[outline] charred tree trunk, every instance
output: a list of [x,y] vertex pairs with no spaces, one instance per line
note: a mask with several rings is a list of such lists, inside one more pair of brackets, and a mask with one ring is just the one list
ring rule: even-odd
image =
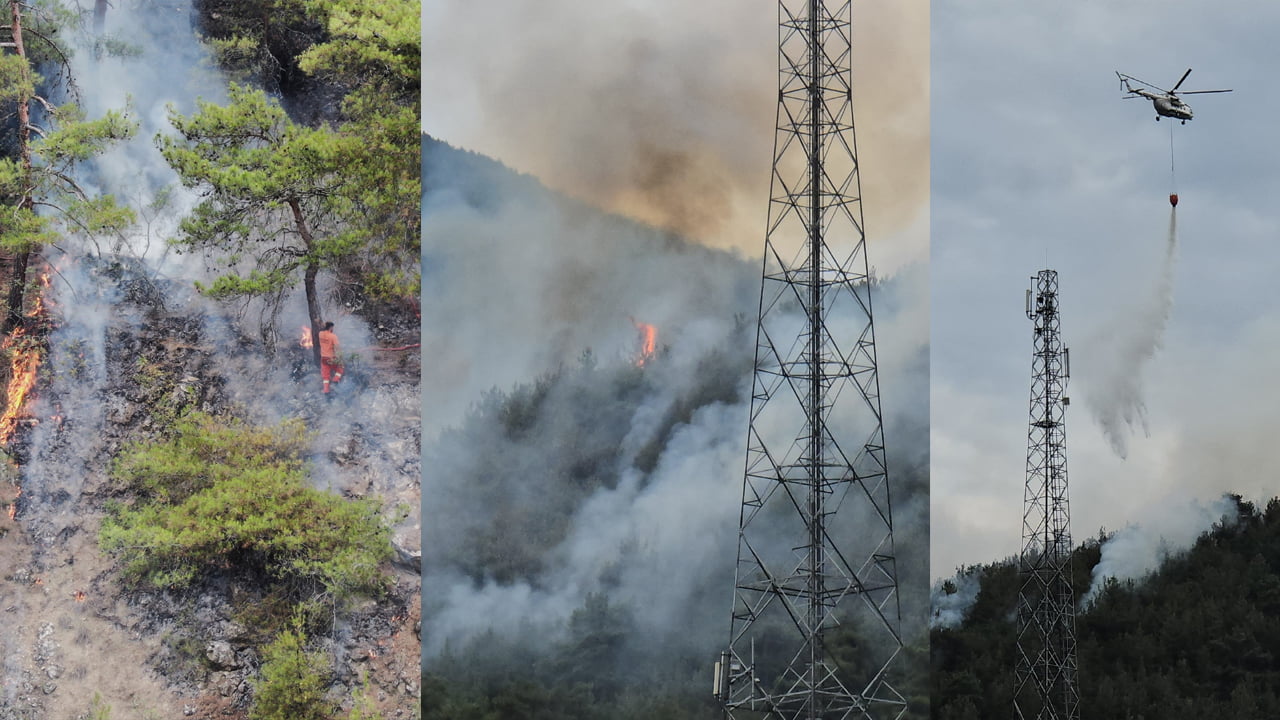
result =
[[[7,335],[22,323],[27,273],[30,256],[35,248],[25,247],[19,249],[13,262],[7,301],[7,314],[0,332]],[[18,98],[17,111],[20,155],[24,174],[24,189],[20,204],[21,209],[30,211],[34,208],[30,138],[29,98],[24,95]],[[26,59],[23,41],[21,7],[17,0],[11,0],[13,46],[18,57]]]
[[[319,267],[314,259],[309,259],[305,265],[304,278],[304,286],[311,328],[311,337],[314,362],[318,368],[321,364],[321,351],[318,337],[322,320],[316,284]],[[290,199],[288,203],[293,214],[295,225],[307,249],[309,256],[313,258],[313,237],[309,229],[299,203],[298,199]]]
[[318,266],[313,262],[309,262],[306,267],[304,275],[304,285],[311,325],[311,336],[314,361],[319,368],[321,361],[321,350],[318,337],[322,320],[320,313],[316,287],[316,280],[318,272]]
[[12,261],[12,275],[8,289],[7,306],[7,311],[3,327],[0,327],[0,334],[8,335],[23,323],[23,305],[25,297],[26,276],[29,263],[30,251],[22,250]]

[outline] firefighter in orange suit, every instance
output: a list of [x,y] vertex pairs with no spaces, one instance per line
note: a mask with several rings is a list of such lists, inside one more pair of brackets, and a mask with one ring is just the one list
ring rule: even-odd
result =
[[322,330],[318,333],[321,359],[321,373],[323,384],[323,393],[328,394],[332,383],[337,383],[341,381],[343,374],[343,367],[338,359],[339,342],[337,336],[333,331],[334,323],[330,321],[325,323]]

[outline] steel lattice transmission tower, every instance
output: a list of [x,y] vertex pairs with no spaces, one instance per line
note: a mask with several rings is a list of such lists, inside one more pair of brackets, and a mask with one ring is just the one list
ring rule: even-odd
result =
[[1061,340],[1057,272],[1045,269],[1032,278],[1035,287],[1027,292],[1027,316],[1034,321],[1032,386],[1030,402],[1026,485],[1024,495],[1023,542],[1019,566],[1021,583],[1017,624],[1017,659],[1014,701],[1016,719],[1080,720],[1077,680],[1075,619],[1070,568],[1071,545],[1064,415],[1068,400],[1062,396],[1069,376],[1069,355]]
[[[906,702],[885,678],[902,647],[889,477],[886,463],[871,298],[873,282],[868,269],[853,116],[851,54],[851,1],[779,0],[780,74],[776,132],[730,641],[716,668],[715,692],[732,718],[895,718],[905,713]],[[839,656],[829,651],[831,637],[843,633]]]

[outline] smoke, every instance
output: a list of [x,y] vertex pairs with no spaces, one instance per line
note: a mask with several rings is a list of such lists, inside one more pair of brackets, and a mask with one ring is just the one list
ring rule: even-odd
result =
[[1090,370],[1087,398],[1095,418],[1116,455],[1124,459],[1128,452],[1128,441],[1135,429],[1140,428],[1145,436],[1150,436],[1143,386],[1144,369],[1162,345],[1173,302],[1173,277],[1177,247],[1176,209],[1171,208],[1166,247],[1157,281],[1149,294],[1129,311],[1122,310],[1114,314],[1112,323],[1091,340],[1089,354],[1098,358],[1089,364]]
[[930,602],[931,611],[929,629],[945,629],[957,627],[964,621],[969,609],[976,600],[981,589],[982,566],[972,566],[959,570],[952,578],[936,580],[932,588]]
[[[335,403],[319,405],[318,383],[298,382],[289,344],[275,349],[254,341],[256,318],[198,295],[192,283],[211,279],[199,254],[180,256],[167,249],[180,218],[200,199],[180,183],[155,146],[155,133],[170,132],[166,106],[191,113],[196,96],[215,102],[224,99],[225,79],[213,68],[194,32],[192,4],[186,1],[114,5],[107,13],[107,30],[117,29],[141,54],[128,58],[96,57],[89,38],[79,38],[71,68],[88,118],[129,105],[140,126],[137,136],[78,168],[77,182],[90,193],[110,194],[139,213],[139,223],[118,238],[70,236],[43,250],[42,259],[53,269],[46,299],[54,322],[25,440],[21,445],[19,532],[9,533],[10,561],[26,575],[42,575],[57,593],[16,593],[0,643],[5,649],[5,693],[10,699],[41,658],[31,656],[29,639],[45,620],[55,620],[69,671],[58,682],[62,693],[44,698],[50,717],[75,714],[65,703],[83,702],[90,689],[163,705],[170,696],[148,672],[103,679],[96,664],[73,672],[74,654],[119,656],[121,667],[156,662],[159,632],[140,644],[125,641],[118,628],[153,621],[158,603],[143,610],[117,610],[110,559],[98,555],[94,530],[101,517],[110,461],[126,443],[154,434],[161,422],[152,415],[196,409],[245,415],[253,423],[274,423],[286,417],[303,417],[318,439],[310,463],[316,485],[357,496],[370,494],[384,501],[385,517],[399,520],[394,539],[403,546],[417,547],[420,414],[416,382],[406,377],[374,383],[373,331],[343,308],[334,312],[346,351],[358,356]],[[85,590],[109,612],[75,611],[85,624],[73,643],[65,628],[71,589]],[[307,317],[299,293],[284,300],[286,320],[296,329]],[[405,520],[393,508],[397,503],[413,509]]]
[[[552,637],[590,592],[606,592],[658,638],[689,642],[666,621],[700,592],[720,592],[702,627],[721,627],[732,579],[730,565],[743,458],[750,373],[750,340],[747,317],[758,298],[758,268],[733,254],[692,246],[676,237],[557,198],[533,182],[509,177],[492,164],[429,141],[424,150],[425,234],[449,241],[427,244],[424,259],[424,327],[428,328],[425,385],[427,496],[434,499],[424,531],[426,658],[487,631],[538,625],[541,637]],[[656,353],[641,366],[636,322],[656,327]]]
[[[582,206],[484,160],[427,138],[424,148],[425,234],[423,312],[427,346],[424,396],[427,521],[424,526],[424,652],[428,666],[495,633],[509,643],[521,638],[547,654],[590,593],[603,594],[629,616],[628,659],[683,653],[708,659],[727,639],[748,419],[755,317],[759,300],[759,261],[689,243],[678,236]],[[927,448],[922,429],[927,417],[926,295],[918,292],[928,273],[915,266],[876,287],[886,424],[895,481],[894,511],[904,607],[917,607],[924,618]],[[657,352],[640,366],[636,322],[656,326]]]
[[[754,255],[762,238],[778,86],[777,15],[773,8],[724,0],[703,2],[583,3],[561,0],[533,4],[513,2],[470,3],[448,0],[424,6],[424,132],[503,160],[575,198],[715,246],[736,248]],[[915,0],[903,3],[871,3],[854,8],[854,93],[863,187],[872,228],[884,233],[898,233],[918,218],[928,199],[928,2]],[[927,243],[882,250],[877,259],[883,269],[926,259]]]
[[492,162],[472,158],[430,140],[424,150],[426,237],[440,239],[424,249],[424,346],[428,348],[428,372],[424,373],[425,428],[428,436],[461,420],[470,404],[490,387],[506,388],[576,359],[588,348],[601,361],[631,360],[637,348],[634,321],[656,326],[658,348],[704,346],[734,323],[735,314],[749,310],[758,291],[758,272],[736,255],[691,245],[668,234],[557,199],[531,180],[505,177]]
[[[8,549],[25,574],[42,573],[63,588],[89,589],[96,581],[83,574],[99,572],[91,534],[79,533],[87,518],[96,515],[91,499],[104,477],[108,457],[119,448],[119,427],[130,422],[130,400],[111,390],[121,383],[120,340],[136,336],[144,322],[135,304],[158,289],[159,262],[168,255],[162,238],[176,227],[178,213],[191,205],[181,190],[168,194],[162,190],[177,180],[155,148],[151,137],[164,123],[164,102],[184,98],[185,89],[219,87],[221,79],[204,67],[202,46],[193,40],[189,2],[110,8],[107,28],[128,28],[128,40],[140,53],[134,58],[94,57],[92,39],[68,30],[62,39],[71,45],[70,75],[76,86],[55,89],[79,100],[88,118],[128,107],[141,126],[137,136],[78,168],[75,181],[90,194],[113,194],[119,202],[139,208],[143,222],[118,238],[64,237],[41,254],[52,272],[44,299],[57,324],[50,335],[35,399],[29,406],[29,429],[22,445],[20,524],[24,543]],[[12,698],[28,664],[49,660],[28,655],[33,628],[60,612],[57,607],[35,607],[16,596],[3,640],[6,647],[6,696]],[[181,285],[165,286],[169,302],[180,305],[192,299]],[[145,271],[127,257],[150,257],[156,266]],[[164,215],[156,198],[168,197],[172,210]],[[67,569],[59,569],[58,553],[68,553]],[[43,271],[43,265],[33,264],[33,276]],[[86,258],[111,258],[87,263]]]
[[1130,524],[1111,535],[1101,546],[1101,559],[1093,569],[1090,590],[1081,598],[1081,604],[1087,606],[1095,599],[1110,577],[1119,581],[1140,580],[1169,558],[1187,550],[1201,534],[1226,518],[1234,518],[1237,511],[1235,501],[1227,495],[1211,502],[1189,501],[1182,503],[1162,504],[1162,513],[1148,518],[1143,524]]
[[[718,627],[725,604],[717,603],[710,607],[691,600],[709,591],[726,590],[731,584],[724,562],[733,550],[732,522],[736,521],[736,485],[745,417],[743,406],[715,404],[700,409],[687,425],[675,431],[656,467],[650,474],[629,467],[616,487],[601,487],[580,501],[564,539],[551,550],[548,566],[532,581],[499,582],[489,578],[477,585],[448,571],[432,575],[428,587],[435,600],[424,650],[428,658],[436,656],[446,643],[469,639],[486,630],[508,631],[530,622],[544,622],[543,634],[556,636],[556,624],[564,622],[589,593],[607,591],[615,603],[627,603],[639,624],[654,634],[653,641],[682,645],[693,635],[688,628]],[[683,615],[706,621],[673,626],[670,621]]]
[[[140,222],[119,238],[69,237],[44,253],[52,271],[49,299],[60,321],[51,339],[50,372],[58,408],[42,397],[38,413],[71,417],[78,440],[68,439],[67,429],[38,425],[31,442],[38,449],[53,441],[92,444],[106,422],[119,422],[111,413],[123,405],[109,396],[120,382],[121,357],[142,349],[128,346],[129,338],[145,333],[161,337],[171,355],[189,351],[210,353],[209,374],[231,380],[219,391],[225,401],[245,410],[255,422],[271,423],[302,413],[302,399],[288,356],[294,330],[307,322],[300,289],[284,299],[282,317],[288,328],[285,353],[275,354],[251,345],[257,318],[199,296],[193,289],[194,281],[212,279],[199,254],[181,256],[169,252],[167,244],[184,214],[200,200],[194,191],[184,188],[156,147],[155,134],[173,131],[167,120],[167,107],[193,112],[197,96],[215,103],[225,98],[226,82],[194,35],[192,6],[186,1],[112,7],[107,14],[107,31],[123,33],[140,54],[124,58],[94,54],[92,38],[80,37],[72,59],[72,73],[88,118],[97,117],[107,110],[130,107],[140,126],[136,135],[79,168],[82,187],[111,196],[140,212]],[[379,436],[406,421],[405,412],[418,413],[416,400],[406,412],[402,403],[373,387],[368,393],[350,395],[342,412],[325,413],[315,420],[326,437],[343,436],[350,427],[335,419],[354,412],[363,419],[364,441],[398,449],[404,438]],[[371,329],[344,309],[330,314],[337,319],[344,351],[358,355],[361,366],[375,361]],[[78,497],[88,470],[45,472],[39,451],[27,474],[54,482],[71,498]],[[316,457],[315,474],[322,485],[336,485],[334,464],[323,451]],[[65,446],[56,444],[51,449],[57,462],[65,462]],[[377,486],[384,486],[399,474],[389,471]]]
[[179,185],[177,177],[160,154],[154,139],[158,133],[173,131],[166,116],[170,105],[183,114],[194,111],[196,97],[215,103],[226,100],[226,81],[215,68],[204,44],[193,41],[193,10],[189,0],[167,0],[144,7],[128,5],[108,9],[104,31],[110,36],[120,37],[139,52],[136,56],[116,57],[95,53],[91,38],[82,38],[73,58],[73,73],[87,117],[98,117],[107,111],[128,109],[139,126],[134,139],[112,146],[106,153],[79,169],[80,183],[95,192],[113,195],[120,203],[129,205],[138,213],[140,222],[125,238],[87,240],[94,252],[123,252],[147,259],[157,271],[201,275],[204,265],[191,257],[182,258],[170,252],[165,239],[176,234],[177,222],[200,200],[193,191]]

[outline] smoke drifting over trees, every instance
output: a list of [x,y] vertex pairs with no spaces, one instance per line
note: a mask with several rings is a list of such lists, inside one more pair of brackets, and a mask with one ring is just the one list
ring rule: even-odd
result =
[[[425,428],[424,619],[428,717],[462,717],[518,690],[519,681],[544,686],[539,708],[567,702],[568,682],[590,683],[589,697],[576,704],[582,717],[593,717],[595,702],[626,697],[612,717],[714,717],[707,691],[713,657],[727,642],[759,285],[759,262],[689,243],[681,237],[596,211],[547,191],[538,182],[427,137],[424,142],[424,210],[428,241],[424,252]],[[883,281],[876,288],[881,365],[903,611],[908,639],[924,631],[926,584],[927,393],[922,270]],[[644,341],[636,323],[655,326],[656,353],[641,362]],[[632,695],[642,682],[659,690],[644,700]]]
[[[1263,510],[1237,496],[1227,496],[1221,505],[1229,511],[1201,531],[1191,546],[1166,554],[1143,580],[1113,578],[1091,589],[1090,568],[1098,576],[1101,556],[1124,531],[1102,541],[1086,541],[1072,554],[1073,592],[1078,601],[1090,597],[1077,616],[1080,705],[1091,718],[1118,719],[1148,715],[1154,710],[1168,718],[1267,717],[1280,711],[1276,685],[1280,667],[1271,649],[1280,627],[1276,611],[1280,596],[1277,561],[1280,556],[1280,500],[1271,499]],[[931,632],[933,718],[952,720],[996,717],[1010,710],[1015,649],[1014,612],[1019,587],[1016,560],[974,568],[967,574],[980,582],[979,593],[959,624],[940,624]]]
[[[331,264],[320,287],[324,308],[343,331],[350,374],[340,405],[325,406],[296,345],[305,305],[277,317],[279,306],[229,307],[195,291],[195,283],[214,279],[201,257],[171,252],[169,242],[200,197],[186,188],[156,147],[156,135],[176,133],[167,111],[192,112],[196,98],[225,103],[227,82],[199,37],[201,13],[261,17],[266,6],[251,0],[209,10],[212,3],[165,2],[98,6],[92,35],[74,8],[49,1],[22,6],[58,18],[74,85],[53,88],[79,100],[88,119],[126,106],[139,132],[115,133],[118,144],[93,158],[90,134],[45,147],[55,156],[83,161],[57,169],[100,211],[114,209],[97,196],[110,196],[128,210],[103,223],[92,211],[28,241],[44,247],[37,265],[44,276],[23,315],[24,349],[35,352],[34,389],[25,405],[7,397],[21,427],[5,447],[3,495],[9,514],[0,536],[10,616],[0,635],[6,661],[0,712],[34,718],[80,716],[98,693],[97,711],[128,697],[130,711],[168,716],[242,714],[251,706],[261,649],[280,629],[281,616],[320,598],[326,612],[307,616],[307,649],[324,657],[327,671],[314,679],[328,704],[350,706],[359,666],[382,692],[378,709],[407,711],[417,699],[418,645],[411,628],[419,577],[412,562],[417,543],[419,420],[416,364],[380,363],[373,345],[418,336],[410,297],[400,297],[399,315],[373,300],[364,280],[393,264]],[[286,418],[301,430],[288,493],[349,509],[348,495],[366,497],[373,553],[352,563],[388,581],[360,589],[360,607],[302,583],[288,599],[279,592],[282,575],[238,558],[212,562],[199,551],[182,555],[194,564],[179,582],[158,576],[160,588],[124,582],[116,557],[97,544],[104,518],[155,517],[148,493],[109,472],[123,450],[162,446],[180,420],[199,412],[216,428],[243,422],[272,425]],[[404,197],[387,189],[403,181],[413,209],[399,225],[417,237],[417,75],[412,75],[413,94],[382,105],[408,128],[412,141],[380,165],[344,164],[344,214],[312,229],[328,236],[361,215],[372,255],[404,237],[385,238],[387,207],[351,193],[357,183],[382,199]],[[313,579],[343,550],[296,531],[320,517],[313,511],[279,515],[281,494],[251,480],[239,462],[228,477],[213,477],[209,458],[179,442],[178,455],[221,496],[202,508],[213,515],[188,521],[223,542],[219,521],[249,528],[268,515],[285,523],[265,534],[310,545]],[[353,23],[364,11],[340,0],[271,3],[308,17],[293,39],[314,49],[352,40],[324,27],[339,7]],[[345,64],[323,70],[333,132],[357,117]],[[176,474],[147,473],[167,495],[181,482]],[[260,331],[259,317],[287,322],[284,338]],[[248,497],[262,501],[257,519],[234,518],[227,506],[254,511]],[[401,278],[416,278],[417,245],[397,272]],[[367,112],[360,120],[387,119],[372,135],[386,141],[393,121]],[[0,279],[9,283],[12,254],[5,253]],[[380,638],[385,658],[373,659],[368,648]],[[252,553],[247,542],[231,542],[225,550]],[[417,71],[417,24],[413,23],[412,65]],[[297,300],[280,286],[275,302]],[[406,18],[418,14],[412,3],[400,3]],[[239,261],[261,262],[251,247]],[[381,182],[368,182],[374,165]]]

